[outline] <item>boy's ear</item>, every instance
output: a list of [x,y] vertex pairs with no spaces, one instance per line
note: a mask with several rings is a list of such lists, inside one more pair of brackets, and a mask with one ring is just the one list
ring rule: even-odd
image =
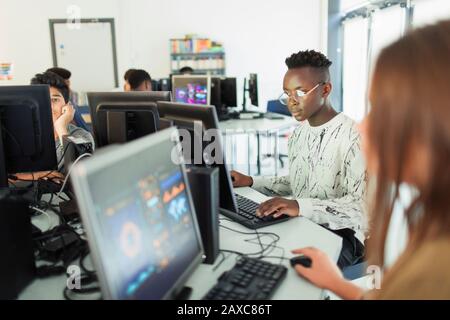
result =
[[323,90],[323,97],[328,97],[330,94],[332,90],[332,84],[329,82],[328,82],[324,85]]

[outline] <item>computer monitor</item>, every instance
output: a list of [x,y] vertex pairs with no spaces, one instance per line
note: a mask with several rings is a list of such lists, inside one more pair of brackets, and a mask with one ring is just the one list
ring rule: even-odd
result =
[[[191,139],[190,143],[191,147],[190,153],[186,153],[183,149],[185,155],[190,154],[192,159],[185,159],[192,163],[196,164],[198,159],[194,159],[196,152],[195,148],[201,148],[201,157],[203,158],[204,154],[203,151],[206,146],[215,143],[221,153],[213,155],[216,161],[212,166],[219,168],[220,196],[220,207],[233,212],[237,212],[237,204],[234,196],[232,182],[226,162],[225,152],[223,148],[222,139],[220,132],[215,136],[211,136],[211,141],[204,141],[203,136],[203,130],[214,129],[219,130],[218,117],[214,106],[193,105],[171,102],[159,102],[157,103],[160,116],[173,121],[174,125],[182,129],[188,130],[191,134]],[[195,122],[201,122],[203,128],[202,132],[192,132]],[[205,165],[205,161],[201,161],[200,165]]]
[[243,102],[242,106],[242,110],[240,113],[239,118],[244,119],[257,119],[261,118],[265,115],[261,112],[249,111],[247,108],[247,91],[249,96],[251,104],[258,107],[258,93],[257,74],[251,73],[247,83],[247,78],[244,78]]
[[255,106],[259,106],[258,99],[258,87],[257,74],[252,73],[249,78],[248,85],[249,96],[251,104]]
[[154,90],[149,92],[88,92],[87,95],[91,118],[91,120],[95,141],[96,139],[96,145],[100,145],[98,138],[99,134],[98,126],[97,121],[97,109],[101,103],[134,103],[139,102],[146,103],[160,101],[171,101],[171,93],[162,91],[155,92]]
[[207,76],[195,75],[172,75],[172,92],[175,102],[186,103],[191,104],[195,104],[210,105],[210,99],[211,77]]
[[169,78],[161,78],[163,79],[159,79],[159,91],[172,91],[171,83],[171,79]]
[[222,78],[221,81],[221,98],[222,104],[226,107],[236,107],[237,105],[237,95],[236,78],[232,78],[226,77],[228,78]]
[[158,130],[160,120],[156,103],[149,102],[145,103],[139,102],[129,103],[99,103],[97,110],[97,138],[98,142],[97,147],[102,147],[110,144],[119,143],[125,143],[155,132]]
[[222,96],[222,92],[221,79],[218,77],[211,77],[210,88],[209,87],[210,97],[210,105],[211,105],[215,106],[218,113],[218,115],[220,111],[223,106]]
[[33,172],[57,169],[57,162],[50,96],[49,86],[45,85],[29,85],[25,86],[0,86],[0,188],[8,188],[8,174],[23,172]]
[[74,166],[72,180],[84,227],[86,231],[94,266],[97,272],[104,299],[168,299],[176,297],[182,289],[189,276],[202,261],[203,250],[197,222],[180,150],[173,138],[178,135],[175,128],[170,128],[117,147],[113,147]]

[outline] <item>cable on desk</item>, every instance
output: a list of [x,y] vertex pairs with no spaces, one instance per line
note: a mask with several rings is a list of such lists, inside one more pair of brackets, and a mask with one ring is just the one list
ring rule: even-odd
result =
[[[251,241],[257,239],[259,244],[261,249],[260,251],[251,253],[243,253],[235,251],[229,250],[223,251],[233,253],[244,256],[258,256],[255,258],[264,258],[273,251],[268,251],[277,248],[282,250],[282,256],[280,261],[282,261],[284,257],[284,248],[276,246],[277,242],[280,240],[280,236],[274,233],[268,232],[259,232],[255,229],[254,232],[245,232],[234,229],[220,224],[220,227],[230,230],[230,231],[245,235],[254,235],[257,237],[254,239],[245,239],[244,241],[252,243]],[[273,236],[274,238],[271,243],[264,245],[261,240],[261,236]],[[223,219],[226,220],[228,219]]]
[[28,208],[30,208],[46,216],[48,221],[48,225],[47,230],[51,230],[53,227],[53,225],[50,215],[46,212],[36,207],[31,206]]
[[61,193],[62,193],[70,175],[73,169],[77,162],[81,160],[83,158],[88,156],[92,156],[92,154],[90,153],[85,153],[81,155],[72,163],[72,164],[68,172],[68,173],[65,178],[62,186],[61,189],[57,195],[59,197]]
[[[43,180],[50,175],[55,172],[58,172],[58,170],[50,170],[48,173],[41,177],[36,180],[34,178],[34,174],[35,173],[31,172],[32,180],[24,179],[20,179],[13,175],[9,176],[13,179],[12,180],[18,181],[33,182],[35,182],[41,180]],[[68,144],[65,148],[61,157],[57,164],[57,167],[60,167],[59,166],[64,159],[64,157],[68,149]],[[14,186],[14,183],[13,184]]]
[[[80,268],[84,272],[80,276],[79,281],[80,279],[80,288],[74,288],[70,289],[66,286],[63,291],[63,294],[66,300],[75,300],[71,298],[71,294],[89,294],[97,292],[100,292],[100,288],[98,286],[86,288],[85,287],[94,283],[98,283],[98,279],[95,271],[87,269],[83,262],[89,253],[89,248],[86,242],[85,245],[81,253],[79,263]],[[99,301],[103,298],[99,297]]]
[[[79,277],[80,283],[80,288],[75,288],[69,289],[66,284],[66,286],[63,290],[63,295],[66,300],[75,300],[77,299],[72,299],[71,295],[74,294],[82,295],[95,293],[100,292],[100,287],[98,286],[90,287],[86,288],[86,286],[90,285],[96,282],[97,282],[97,278],[91,275],[83,274]],[[102,300],[102,299],[101,295],[97,300]]]

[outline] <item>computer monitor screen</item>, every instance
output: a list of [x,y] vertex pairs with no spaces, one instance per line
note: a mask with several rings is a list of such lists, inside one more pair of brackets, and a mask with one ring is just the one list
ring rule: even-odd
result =
[[210,105],[212,105],[216,106],[217,111],[218,110],[222,107],[223,101],[222,102],[221,87],[221,79],[218,77],[212,77],[211,79],[210,94]]
[[257,106],[259,106],[258,99],[258,87],[257,74],[250,74],[248,85],[249,94],[250,100],[252,105]]
[[[205,165],[204,153],[205,147],[209,146],[209,150],[213,151],[214,163],[211,165],[219,168],[220,198],[220,207],[237,213],[237,205],[233,193],[233,189],[232,182],[227,165],[226,160],[225,152],[223,148],[221,133],[220,134],[216,108],[212,106],[192,105],[170,102],[158,102],[158,109],[161,117],[172,120],[175,125],[182,129],[186,129],[190,134],[191,141],[190,142],[191,149],[188,153],[192,159],[185,159],[194,164],[198,164],[198,160],[202,160],[199,165]],[[215,129],[217,134],[210,136],[207,140],[203,135],[204,132],[195,132],[195,122],[200,122],[202,126],[202,130]],[[194,148],[201,148],[200,152]],[[216,145],[211,145],[212,142]]]
[[197,76],[191,75],[187,76],[179,75],[173,75],[172,78],[172,92],[174,97],[174,101],[177,102],[192,104],[201,104],[206,105],[210,104],[210,96],[211,78],[207,76]]
[[95,141],[97,146],[101,145],[98,138],[99,132],[97,121],[97,112],[98,108],[101,103],[125,103],[132,102],[130,103],[141,102],[146,103],[150,102],[163,101],[171,101],[171,92],[163,91],[152,91],[148,92],[88,92],[87,95],[91,118],[92,125]]
[[0,86],[0,187],[7,187],[7,174],[10,173],[43,171],[48,170],[53,170],[57,168],[57,163],[49,86],[45,85],[28,85],[26,86]]
[[114,147],[74,166],[73,184],[96,270],[98,274],[104,299],[162,299],[173,298],[178,294],[193,271],[201,262],[203,250],[194,208],[183,164],[176,164],[182,159],[180,151],[171,137],[177,136],[176,128],[170,128],[120,146]]
[[236,107],[237,105],[237,95],[236,82],[236,78],[223,78],[225,79],[221,79],[221,96],[222,104],[227,107]]
[[119,143],[125,143],[155,132],[158,130],[159,120],[159,115],[156,103],[148,102],[144,103],[140,102],[129,102],[125,103],[100,103],[97,110],[97,138],[98,142],[97,147],[102,147],[110,144]]

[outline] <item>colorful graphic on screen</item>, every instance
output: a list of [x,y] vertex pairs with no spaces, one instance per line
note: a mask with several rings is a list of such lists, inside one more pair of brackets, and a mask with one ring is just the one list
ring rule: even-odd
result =
[[170,172],[156,172],[143,177],[113,197],[107,198],[107,203],[99,204],[98,210],[103,219],[102,231],[110,241],[109,244],[114,256],[114,266],[117,271],[116,276],[120,275],[121,281],[117,284],[120,298],[130,298],[139,293],[147,282],[150,283],[164,281],[157,276],[169,268],[173,268],[175,260],[185,254],[179,251],[181,242],[188,243],[193,242],[193,224],[186,187],[182,172],[178,169]]
[[192,82],[187,84],[184,86],[180,86],[175,88],[175,98],[176,102],[179,102],[191,104],[207,104],[207,86],[197,83]]

